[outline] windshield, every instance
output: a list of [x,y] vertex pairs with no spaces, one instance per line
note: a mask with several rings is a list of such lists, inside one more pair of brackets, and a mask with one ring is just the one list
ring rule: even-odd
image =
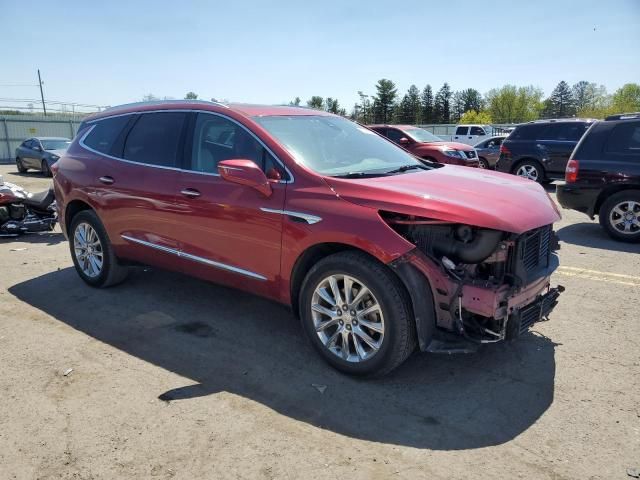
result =
[[46,140],[45,139],[41,140],[42,147],[46,150],[63,150],[68,148],[71,142],[70,140],[62,139],[50,139]]
[[408,135],[414,140],[418,142],[439,142],[443,141],[443,140],[430,132],[421,128],[415,128],[405,129],[403,128],[402,132]]
[[361,173],[368,174],[384,173],[401,167],[412,166],[424,166],[416,158],[370,130],[344,118],[329,116],[266,116],[253,119],[278,140],[292,155],[298,162],[323,175],[336,176]]

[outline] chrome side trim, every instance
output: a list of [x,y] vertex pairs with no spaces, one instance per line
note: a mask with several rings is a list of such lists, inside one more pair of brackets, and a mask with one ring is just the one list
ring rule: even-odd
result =
[[304,213],[286,210],[273,209],[264,207],[261,207],[260,210],[264,212],[273,213],[299,218],[305,220],[309,224],[314,224],[322,221],[322,217]]
[[294,183],[294,177],[292,173],[283,161],[254,133],[245,126],[236,120],[220,113],[206,110],[188,109],[161,109],[157,110],[139,111],[110,115],[86,121],[91,126],[79,140],[79,145],[85,149],[101,156],[135,165],[141,165],[155,168],[185,172],[202,175],[215,176],[219,178],[220,174],[211,172],[201,172],[193,170],[162,166],[132,161],[106,154],[93,149],[85,144],[84,141],[98,122],[108,119],[123,116],[144,114],[151,113],[181,112],[191,113],[190,112],[216,115],[234,123],[242,128],[254,138],[261,146],[267,150],[286,172],[291,180],[281,180],[276,183]]
[[123,239],[171,254],[213,267],[240,274],[263,281],[268,279],[267,277],[253,272],[229,265],[218,262],[170,248],[125,235],[120,235]]

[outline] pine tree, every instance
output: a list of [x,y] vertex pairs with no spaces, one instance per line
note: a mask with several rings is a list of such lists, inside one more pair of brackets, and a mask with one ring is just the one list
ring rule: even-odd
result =
[[457,123],[463,114],[465,113],[463,91],[457,91],[452,95],[451,110],[451,122]]
[[565,81],[561,81],[553,91],[545,103],[544,115],[549,117],[560,118],[569,117],[575,115],[576,111],[575,102],[572,92],[569,86]]
[[324,109],[324,101],[323,97],[319,96],[312,96],[310,100],[308,101],[307,102],[307,106],[311,108],[318,109]]
[[407,92],[406,96],[407,100],[407,107],[409,112],[407,116],[406,123],[415,125],[421,123],[422,115],[420,99],[420,94],[419,90],[416,85],[411,85]]
[[450,123],[451,109],[451,101],[452,93],[448,83],[445,82],[441,88],[436,95],[434,102],[434,111],[435,121],[438,123]]
[[475,110],[476,112],[480,112],[483,107],[483,103],[482,96],[478,90],[471,88],[469,88],[462,91],[462,98],[464,106],[463,107],[463,111],[466,112],[471,110]]
[[391,80],[385,79],[380,79],[376,85],[377,94],[374,98],[375,123],[388,123],[392,118],[397,92],[396,86]]
[[434,101],[433,94],[431,86],[428,83],[423,90],[421,97],[421,105],[422,115],[421,122],[426,123],[434,123]]

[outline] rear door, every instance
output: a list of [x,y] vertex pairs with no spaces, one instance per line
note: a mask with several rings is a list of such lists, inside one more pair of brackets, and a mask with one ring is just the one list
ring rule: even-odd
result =
[[564,122],[549,124],[543,131],[537,142],[538,148],[545,153],[543,163],[546,171],[554,176],[563,176],[570,156],[577,143],[586,130],[587,126],[584,122]]
[[[183,168],[179,178],[177,203],[181,214],[176,229],[183,254],[183,268],[193,274],[217,282],[267,295],[271,295],[280,272],[281,243],[287,174],[273,155],[251,132],[234,120],[219,114],[200,112],[191,120],[185,153]],[[272,194],[267,197],[253,188],[228,182],[218,175],[218,162],[229,159],[248,159],[258,164],[271,180]]]
[[83,142],[95,151],[109,152],[93,166],[95,197],[100,207],[99,215],[119,256],[151,264],[156,264],[173,268],[179,268],[179,245],[176,232],[176,224],[182,213],[176,206],[177,184],[186,124],[187,113],[166,111],[116,117],[98,122]]
[[456,129],[455,134],[453,138],[453,140],[461,142],[466,143],[465,140],[468,140],[469,127],[465,126],[458,126]]

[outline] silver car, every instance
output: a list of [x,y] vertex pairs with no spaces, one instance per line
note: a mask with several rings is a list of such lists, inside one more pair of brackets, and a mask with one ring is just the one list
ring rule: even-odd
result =
[[56,162],[65,151],[71,143],[70,139],[62,137],[35,137],[25,140],[16,150],[16,165],[19,172],[24,174],[29,169],[34,169],[39,170],[46,176],[51,176],[51,165]]
[[478,143],[473,147],[476,149],[479,161],[479,168],[493,169],[495,166],[500,154],[500,146],[507,135],[501,135],[499,136],[493,136]]

